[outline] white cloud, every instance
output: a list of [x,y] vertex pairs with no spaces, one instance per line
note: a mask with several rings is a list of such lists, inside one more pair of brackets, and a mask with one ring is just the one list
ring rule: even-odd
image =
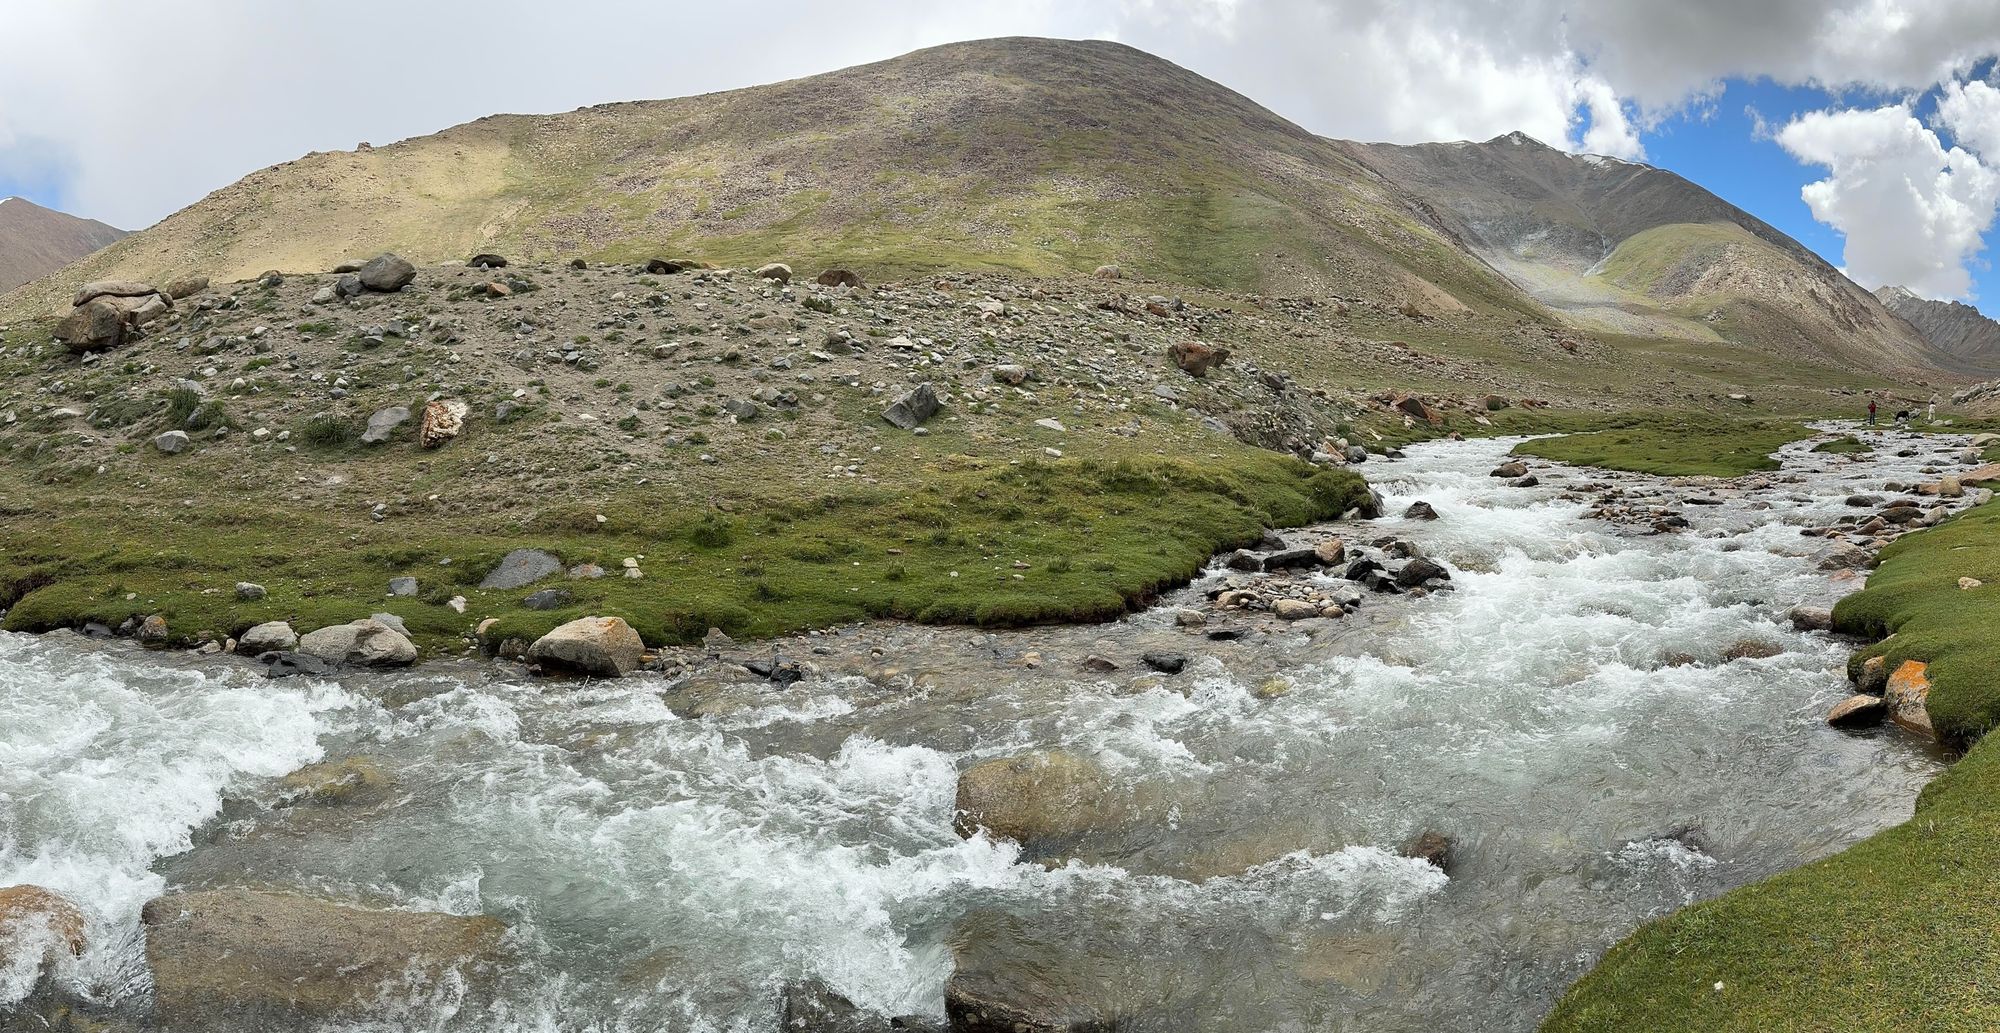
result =
[[1830,174],[1800,192],[1816,218],[1845,234],[1845,273],[1866,287],[1900,284],[1932,298],[1965,298],[1972,287],[1967,263],[1983,248],[1982,236],[1992,223],[2000,196],[2000,174],[1965,149],[1944,146],[1936,133],[1921,123],[1904,104],[1876,108],[1817,111],[1793,119],[1776,134],[1777,143],[1802,162],[1825,167]]
[[2000,159],[2000,90],[1983,81],[1974,80],[1966,83],[1951,82],[1946,84],[1939,97],[1937,116],[1939,122],[1959,144],[1989,159]]

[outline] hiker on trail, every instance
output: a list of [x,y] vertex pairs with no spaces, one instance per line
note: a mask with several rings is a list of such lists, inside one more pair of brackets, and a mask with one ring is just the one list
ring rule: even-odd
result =
[[1867,410],[1867,425],[1871,427],[1875,426],[1877,417],[1877,404],[1875,400],[1871,398],[1868,403]]

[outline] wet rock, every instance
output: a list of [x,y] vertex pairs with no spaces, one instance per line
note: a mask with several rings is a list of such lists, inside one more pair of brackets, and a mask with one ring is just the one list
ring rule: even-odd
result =
[[1263,571],[1263,559],[1253,552],[1243,549],[1233,550],[1225,560],[1225,566],[1229,569],[1252,573]]
[[883,418],[892,425],[902,430],[915,430],[939,411],[940,404],[934,387],[925,381],[893,401],[883,413]]
[[1936,737],[1936,732],[1927,710],[1927,702],[1931,687],[1927,677],[1927,663],[1912,660],[1903,662],[1891,672],[1886,683],[1884,701],[1888,718],[1899,726],[1923,736]]
[[1826,716],[1826,723],[1837,728],[1854,728],[1871,727],[1881,723],[1887,713],[1887,704],[1883,698],[1866,694],[1855,694],[1835,705]]
[[1299,621],[1319,616],[1319,607],[1307,601],[1294,599],[1279,599],[1271,605],[1271,613],[1283,621]]
[[1346,558],[1346,548],[1344,543],[1340,538],[1334,537],[1323,540],[1314,546],[1314,551],[1319,563],[1325,566],[1334,566],[1343,563]]
[[1089,831],[1104,819],[1108,779],[1099,767],[1086,759],[1061,751],[1045,751],[982,762],[962,772],[956,790],[954,829],[966,839],[980,831],[1027,845],[1039,841],[1064,838]]
[[462,980],[476,1000],[500,963],[505,928],[497,919],[351,906],[291,893],[241,889],[173,893],[148,902],[142,911],[147,959],[153,975],[155,1019],[168,1029],[248,1028],[297,1029],[339,1019],[376,1018],[384,994],[393,1000],[456,992]]
[[404,666],[415,662],[418,654],[414,646],[401,632],[378,620],[368,618],[341,625],[322,628],[302,636],[298,644],[298,652],[336,666],[383,667]]
[[1882,695],[1886,692],[1889,673],[1886,656],[1877,655],[1865,659],[1856,673],[1855,679],[1857,692],[1876,695]]
[[1782,646],[1767,641],[1755,639],[1743,639],[1731,644],[1722,653],[1722,660],[1726,662],[1744,659],[1761,659],[1776,656],[1783,652]]
[[620,617],[585,617],[557,627],[534,642],[527,652],[531,661],[556,670],[601,677],[619,677],[636,670],[644,660],[644,645],[637,632]]
[[1538,477],[1532,474],[1510,481],[1510,486],[1521,488],[1530,488],[1538,486],[1540,482]]
[[1873,559],[1871,554],[1865,549],[1853,543],[1844,541],[1834,543],[1813,556],[1816,568],[1823,571],[1850,570],[1863,570],[1872,565]]
[[1418,500],[1407,507],[1403,514],[1404,518],[1429,521],[1438,519],[1438,515],[1434,508],[1427,501]]
[[[82,911],[64,896],[37,885],[19,884],[0,888],[0,974],[43,969],[64,954],[73,957],[81,954],[86,944],[86,923]],[[0,1011],[0,1022],[6,1022],[5,1013]]]
[[1175,612],[1175,623],[1178,627],[1187,628],[1199,628],[1207,625],[1207,615],[1198,610],[1183,608]]
[[1833,614],[1830,609],[1822,607],[1800,606],[1790,611],[1789,618],[1794,628],[1801,631],[1830,631],[1833,626]]
[[1524,462],[1516,460],[1503,463],[1490,472],[1489,476],[1500,478],[1521,478],[1526,476],[1528,471]]
[[238,640],[237,653],[254,657],[270,652],[281,652],[295,649],[300,637],[288,622],[274,621],[254,626],[243,633]]
[[266,665],[265,677],[275,679],[295,676],[318,677],[329,677],[337,674],[337,666],[324,660],[297,652],[271,651],[257,655],[258,661]]
[[373,759],[366,757],[351,757],[340,760],[312,764],[286,775],[281,781],[287,804],[309,803],[319,805],[370,806],[386,801],[394,787],[394,781]]
[[162,645],[168,642],[170,635],[168,625],[163,615],[156,614],[145,617],[138,627],[136,636],[143,645]]
[[517,549],[509,552],[485,577],[479,587],[484,590],[496,589],[507,590],[526,586],[563,570],[561,561],[554,556],[542,551],[533,549]]
[[414,265],[394,253],[385,253],[367,262],[355,272],[361,285],[369,290],[384,293],[398,291],[412,282],[417,274]]
[[1115,672],[1120,669],[1120,665],[1109,659],[1099,655],[1091,655],[1083,658],[1077,665],[1080,670],[1090,673],[1102,674]]
[[1178,674],[1184,669],[1188,661],[1187,655],[1177,652],[1149,651],[1141,654],[1141,660],[1147,667],[1164,674]]
[[1396,572],[1394,579],[1397,586],[1404,588],[1413,588],[1434,580],[1449,580],[1450,575],[1447,569],[1434,561],[1420,557],[1411,560]]
[[1321,563],[1315,548],[1302,548],[1280,549],[1270,553],[1262,558],[1262,570],[1269,571],[1311,568]]
[[1427,830],[1403,846],[1401,852],[1402,856],[1423,861],[1442,871],[1449,871],[1453,844],[1449,837],[1434,830]]
[[893,1030],[908,1030],[944,1033],[944,1024],[919,1016],[904,1016],[886,1018],[860,1008],[822,981],[814,979],[788,985],[781,993],[779,1005],[780,1030],[784,1033],[886,1033]]

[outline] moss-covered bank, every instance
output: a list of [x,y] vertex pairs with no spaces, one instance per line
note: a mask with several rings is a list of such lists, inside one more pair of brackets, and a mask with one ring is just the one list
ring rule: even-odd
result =
[[1771,454],[1787,443],[1810,437],[1814,432],[1798,421],[1766,419],[1735,419],[1706,415],[1656,415],[1629,416],[1622,427],[1527,441],[1516,447],[1515,454],[1530,455],[1574,465],[1591,466],[1665,476],[1707,476],[1730,477],[1780,468]]
[[[1942,736],[1974,743],[1963,758],[1925,789],[1912,819],[1834,856],[1649,923],[1618,946],[1565,996],[1543,1028],[1550,1033],[1692,1029],[1716,1031],[1989,1031],[2000,1027],[2000,738],[1978,738],[2000,722],[2000,503],[1987,503],[1937,528],[1901,539],[1887,550],[1864,591],[1844,599],[1835,612],[1840,630],[1889,638],[1856,657],[1886,653],[1892,666],[1910,658],[1929,662],[1929,713]],[[1969,591],[1960,587],[1961,576],[1985,582]]]

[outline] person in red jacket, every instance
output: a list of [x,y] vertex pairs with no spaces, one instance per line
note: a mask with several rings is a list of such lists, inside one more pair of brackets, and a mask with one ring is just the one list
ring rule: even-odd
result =
[[1877,412],[1877,404],[1875,400],[1871,398],[1868,403],[1867,410],[1867,425],[1872,427],[1876,424]]

